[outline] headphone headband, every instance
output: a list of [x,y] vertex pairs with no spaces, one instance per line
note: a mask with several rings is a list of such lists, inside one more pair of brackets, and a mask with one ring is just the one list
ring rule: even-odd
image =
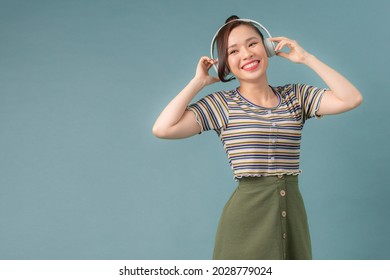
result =
[[[250,23],[258,27],[259,27],[266,32],[269,38],[273,38],[272,37],[270,33],[263,25],[256,21],[249,19],[235,19],[226,23],[219,28],[215,34],[211,42],[210,51],[210,55],[211,59],[214,59],[214,48],[216,39],[220,31],[227,25],[232,23],[233,22],[237,21]],[[268,57],[275,55],[275,50],[274,52],[275,44],[269,40],[265,40],[265,45]],[[214,64],[213,66],[218,74],[218,70],[216,65]]]

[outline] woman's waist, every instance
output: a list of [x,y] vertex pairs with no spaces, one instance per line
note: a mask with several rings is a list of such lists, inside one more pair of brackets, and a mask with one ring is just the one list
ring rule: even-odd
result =
[[250,189],[254,188],[259,190],[263,188],[269,189],[272,188],[278,188],[281,186],[291,185],[292,186],[298,186],[298,174],[285,174],[279,173],[281,174],[270,175],[246,176],[237,178],[238,184],[238,188],[245,189]]

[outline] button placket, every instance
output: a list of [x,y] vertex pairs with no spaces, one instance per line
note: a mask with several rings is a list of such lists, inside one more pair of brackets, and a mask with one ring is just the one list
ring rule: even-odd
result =
[[275,158],[275,153],[277,138],[277,132],[278,130],[276,122],[270,118],[269,138],[269,152],[268,150],[269,155],[268,160],[269,158],[269,163],[273,165],[274,163],[275,165],[276,156]]
[[282,177],[277,176],[281,182],[279,191],[280,207],[280,208],[281,230],[283,247],[283,251],[284,257],[286,260],[288,254],[287,249],[287,240],[288,236],[287,231],[287,206],[286,197],[285,180],[283,179],[283,175]]

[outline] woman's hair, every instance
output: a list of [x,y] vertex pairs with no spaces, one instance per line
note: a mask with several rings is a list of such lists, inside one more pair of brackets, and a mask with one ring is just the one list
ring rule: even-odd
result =
[[264,38],[261,32],[256,26],[249,22],[241,21],[236,21],[240,17],[233,15],[226,19],[225,24],[226,24],[218,33],[216,38],[218,57],[218,76],[221,82],[226,82],[236,79],[233,77],[226,77],[230,74],[230,70],[227,62],[228,54],[227,49],[228,39],[230,34],[232,30],[238,26],[242,25],[246,25],[252,27],[260,36],[264,41]]

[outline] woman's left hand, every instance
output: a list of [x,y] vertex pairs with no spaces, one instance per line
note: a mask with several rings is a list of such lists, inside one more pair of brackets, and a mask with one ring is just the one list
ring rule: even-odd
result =
[[[298,43],[297,41],[284,37],[274,37],[269,39],[277,44],[275,48],[276,55],[280,56],[289,60],[295,63],[304,63],[306,59],[310,54],[303,49]],[[287,47],[291,51],[287,52],[283,52],[281,51],[283,47]]]
[[[270,38],[271,41],[278,43],[275,49],[277,55],[296,63],[301,63],[306,65],[316,72],[323,80],[329,89],[324,92],[319,108],[316,112],[317,116],[326,115],[337,114],[348,111],[360,105],[363,99],[361,94],[358,89],[342,75],[321,61],[313,55],[307,52],[295,41],[285,37],[276,37],[274,38]],[[289,52],[283,52],[281,51],[283,47],[289,48]]]

